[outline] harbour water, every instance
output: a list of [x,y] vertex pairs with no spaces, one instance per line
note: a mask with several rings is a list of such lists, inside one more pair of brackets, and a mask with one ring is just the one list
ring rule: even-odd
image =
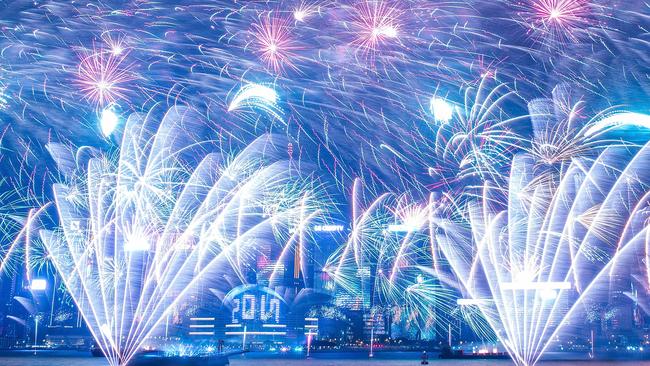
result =
[[[345,366],[349,365],[356,366],[411,366],[420,365],[419,353],[393,352],[384,354],[378,354],[376,358],[370,359],[357,354],[332,354],[320,355],[307,359],[303,357],[271,357],[263,355],[249,355],[232,357],[229,363],[233,366],[246,366],[250,365],[261,366]],[[0,365],[5,366],[107,366],[108,364],[105,359],[92,357],[83,352],[60,352],[36,355],[30,352],[23,352],[0,353]],[[650,366],[650,360],[601,361],[579,360],[550,360],[541,362],[540,365],[553,366],[569,366],[573,365],[596,366],[619,365]],[[508,360],[440,360],[433,355],[429,361],[430,365],[445,366],[508,366],[513,364]]]

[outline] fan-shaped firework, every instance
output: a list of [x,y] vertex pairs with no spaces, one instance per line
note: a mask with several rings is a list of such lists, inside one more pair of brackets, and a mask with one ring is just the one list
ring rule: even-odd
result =
[[[559,183],[536,181],[533,171],[535,161],[528,155],[516,156],[512,166],[507,194],[507,208],[500,208],[504,191],[486,182],[482,200],[469,206],[471,233],[463,240],[462,229],[442,225],[435,238],[468,294],[474,299],[517,365],[531,365],[536,363],[562,329],[582,307],[586,297],[594,302],[600,291],[607,292],[624,266],[626,272],[639,265],[635,259],[644,249],[647,230],[648,197],[650,177],[645,167],[650,163],[650,146],[646,145],[634,154],[623,148],[608,148],[595,161],[577,160],[569,166]],[[567,309],[563,305],[571,298]]]
[[278,232],[288,233],[297,220],[313,214],[307,191],[292,191],[282,204],[265,210],[269,197],[274,197],[299,178],[276,145],[276,137],[268,135],[255,140],[231,160],[210,141],[202,137],[209,133],[208,124],[188,108],[175,106],[166,113],[158,127],[151,115],[131,115],[126,124],[117,162],[98,155],[81,162],[82,154],[71,155],[67,160],[62,154],[55,156],[61,168],[79,165],[77,186],[59,184],[53,187],[62,230],[43,231],[41,235],[62,278],[96,340],[112,365],[127,363],[161,321],[197,283],[207,283],[228,274],[245,281],[245,274],[258,248],[263,245],[279,245],[276,239]]

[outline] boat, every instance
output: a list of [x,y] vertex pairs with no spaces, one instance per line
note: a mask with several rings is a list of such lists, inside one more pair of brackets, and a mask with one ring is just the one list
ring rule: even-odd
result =
[[97,343],[93,342],[93,343],[91,346],[90,351],[93,357],[105,357],[104,353],[98,345]]
[[449,347],[444,347],[441,351],[438,357],[441,359],[509,359],[511,358],[509,354],[505,352],[488,352],[466,353],[462,350],[453,350]]
[[161,351],[146,351],[137,354],[128,364],[128,366],[224,366],[229,365],[229,356],[244,353],[243,351],[238,351],[226,353],[203,355],[179,356],[170,356]]
[[[128,366],[224,366],[229,365],[229,356],[245,353],[245,351],[236,351],[225,353],[199,355],[183,356],[175,355],[171,356],[164,351],[156,350],[146,350],[138,353],[128,362]],[[103,351],[94,344],[91,348],[91,352],[94,357],[105,357]]]

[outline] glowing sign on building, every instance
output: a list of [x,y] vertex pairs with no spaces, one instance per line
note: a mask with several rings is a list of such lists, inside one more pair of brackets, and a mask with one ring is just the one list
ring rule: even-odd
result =
[[272,322],[276,323],[280,323],[280,313],[281,303],[280,299],[264,294],[260,295],[254,294],[244,294],[239,298],[232,299],[233,308],[232,309],[232,323],[235,324],[247,320],[260,321],[264,323]]
[[225,335],[239,335],[245,333],[251,335],[275,335],[286,334],[285,330],[269,332],[269,328],[285,328],[286,324],[281,324],[284,316],[284,308],[285,304],[282,298],[274,291],[266,287],[251,285],[244,285],[232,290],[226,297],[226,301],[231,307],[231,323],[226,325],[227,328],[238,328],[237,330],[227,331]]

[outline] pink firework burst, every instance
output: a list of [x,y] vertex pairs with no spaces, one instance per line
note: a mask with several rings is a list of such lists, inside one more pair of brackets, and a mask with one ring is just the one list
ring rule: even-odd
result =
[[317,2],[302,2],[299,6],[294,9],[293,14],[295,22],[306,22],[312,16],[319,11],[320,7]]
[[279,74],[284,72],[287,67],[296,70],[298,70],[293,61],[297,56],[295,52],[300,48],[292,37],[291,33],[293,20],[289,18],[268,15],[262,18],[260,22],[253,25],[252,31],[254,51],[266,65],[270,69]]
[[352,44],[365,54],[370,55],[374,54],[382,44],[393,43],[399,43],[399,39],[401,27],[400,15],[403,13],[396,7],[385,1],[377,1],[369,0],[362,2],[353,8],[350,27],[355,37]]
[[522,16],[522,21],[529,31],[538,42],[547,45],[561,45],[569,43],[576,43],[581,39],[588,27],[593,22],[592,15],[592,8],[589,0],[525,0],[527,1],[516,3],[521,10],[519,14]]
[[127,83],[137,78],[125,62],[128,52],[116,52],[112,49],[107,51],[104,50],[94,51],[91,54],[82,56],[78,69],[77,78],[77,83],[84,98],[101,107],[114,103],[119,99],[125,99],[128,88]]
[[110,52],[115,56],[119,56],[129,51],[129,48],[127,42],[126,36],[120,33],[111,32],[107,31],[102,34],[101,37]]

